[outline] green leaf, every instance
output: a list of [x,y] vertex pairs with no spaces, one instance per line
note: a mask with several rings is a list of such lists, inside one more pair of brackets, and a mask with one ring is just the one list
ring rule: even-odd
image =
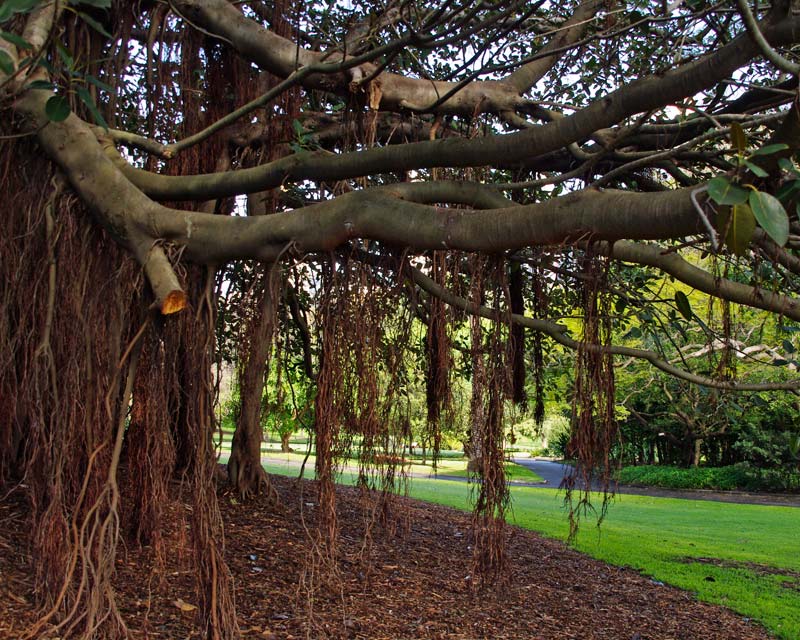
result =
[[40,1],[41,0],[4,0],[0,5],[0,22],[4,22],[18,13],[27,13],[33,10]]
[[4,50],[0,50],[0,70],[7,75],[13,74],[15,70],[14,62],[10,55]]
[[753,190],[750,195],[749,203],[756,220],[768,235],[780,246],[784,246],[788,240],[789,230],[789,219],[786,211],[778,199],[767,193]]
[[800,190],[800,180],[792,180],[783,183],[778,189],[775,194],[778,199],[784,202],[788,201],[794,193]]
[[89,110],[95,122],[106,130],[108,130],[108,125],[102,115],[99,111],[92,97],[86,88],[82,86],[76,87],[76,92],[80,99],[82,100]]
[[12,11],[19,13],[29,12],[33,10],[43,0],[5,0],[4,4],[7,4],[11,6]]
[[712,200],[721,205],[732,205],[747,203],[748,194],[747,190],[732,184],[725,176],[718,176],[709,181],[708,186],[708,193]]
[[779,167],[785,171],[792,173],[796,173],[795,167],[792,161],[788,158],[783,157],[779,158],[777,163]]
[[675,302],[678,309],[682,316],[687,320],[691,320],[694,314],[691,308],[688,298],[684,292],[680,291],[676,291],[675,296]]
[[53,122],[60,122],[66,119],[71,112],[69,103],[65,97],[61,96],[52,96],[47,102],[45,106],[45,112],[48,119]]
[[90,74],[86,74],[85,78],[87,82],[91,84],[104,91],[113,92],[113,89],[107,84],[98,79],[94,76]]
[[636,327],[632,327],[622,338],[625,339],[638,338],[642,336],[642,332],[640,328]]
[[795,435],[789,438],[789,450],[793,457],[797,457],[800,450],[800,435]]
[[731,218],[726,237],[726,245],[732,253],[738,256],[742,256],[746,255],[749,248],[749,244],[756,226],[756,220],[750,207],[745,204],[735,204],[731,210]]
[[30,83],[27,86],[28,89],[37,90],[54,90],[54,86],[53,83],[43,80],[35,80]]
[[36,61],[36,65],[41,67],[45,69],[49,74],[54,75],[55,71],[54,67],[44,58],[40,58],[40,59]]
[[16,34],[4,31],[0,31],[0,38],[1,38],[14,45],[20,49],[32,49],[32,45],[25,40],[21,37]]
[[750,170],[755,176],[762,178],[768,177],[768,172],[761,167],[750,161],[746,159],[743,162]]
[[72,70],[74,66],[74,60],[72,56],[68,50],[59,42],[57,42],[56,45],[59,56],[69,70]]
[[769,406],[769,403],[760,396],[755,394],[752,398],[753,403],[758,406],[763,407]]
[[738,122],[733,122],[731,125],[731,130],[730,137],[733,145],[739,153],[743,153],[746,149],[747,139],[743,129]]
[[764,156],[769,155],[785,150],[790,149],[788,145],[784,143],[777,143],[773,144],[767,145],[756,150],[751,154],[751,157],[756,156]]
[[109,38],[113,37],[105,28],[102,24],[90,16],[83,12],[79,12],[78,14],[83,21],[87,23],[90,27],[99,33]]
[[795,352],[795,348],[793,344],[788,339],[784,339],[782,342],[783,347],[786,353],[787,353],[791,354]]

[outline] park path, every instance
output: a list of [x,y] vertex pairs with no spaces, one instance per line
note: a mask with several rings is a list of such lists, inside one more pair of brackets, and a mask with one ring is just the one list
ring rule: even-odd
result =
[[[755,493],[736,491],[686,490],[675,490],[656,487],[640,487],[628,485],[617,485],[612,487],[617,495],[637,495],[664,498],[673,498],[691,500],[702,500],[754,505],[800,507],[800,495],[788,494]],[[515,463],[530,469],[542,477],[544,482],[536,483],[511,481],[511,486],[517,486],[558,490],[565,475],[571,472],[572,466],[559,462],[534,458],[521,458],[511,458]],[[299,470],[301,463],[269,456],[262,456],[262,464],[277,464]],[[467,478],[454,476],[411,473],[410,477],[468,482]],[[355,467],[346,466],[344,470],[358,472]],[[592,489],[599,490],[599,485],[595,485]]]
[[[617,485],[613,488],[617,494],[624,494],[697,500],[704,500],[744,504],[800,507],[800,495],[788,494],[756,493],[736,491],[688,490],[677,490],[654,487],[641,487],[626,485]],[[572,466],[559,462],[530,458],[512,458],[513,462],[530,469],[543,478],[544,483],[527,485],[558,489],[563,478],[571,472]],[[599,490],[599,485],[595,484],[592,489]]]

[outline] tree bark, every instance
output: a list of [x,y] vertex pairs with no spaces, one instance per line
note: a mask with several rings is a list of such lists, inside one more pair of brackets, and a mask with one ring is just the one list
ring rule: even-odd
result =
[[270,498],[277,498],[261,463],[261,453],[262,431],[261,421],[264,380],[271,348],[277,300],[276,290],[279,271],[271,264],[266,270],[264,282],[264,289],[258,314],[253,321],[247,359],[240,371],[241,409],[231,447],[231,453],[228,464],[228,476],[230,484],[235,488],[242,500],[248,500],[265,491]]
[[291,453],[292,449],[290,445],[290,439],[293,432],[287,431],[281,433],[281,449],[282,453]]
[[701,451],[702,439],[697,437],[694,441],[694,446],[691,466],[696,469],[699,465],[701,455]]

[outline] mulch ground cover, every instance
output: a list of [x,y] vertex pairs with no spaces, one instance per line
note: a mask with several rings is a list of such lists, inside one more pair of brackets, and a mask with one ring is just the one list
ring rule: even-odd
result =
[[[661,584],[632,570],[610,566],[525,530],[509,526],[508,569],[501,584],[482,587],[471,573],[471,515],[402,498],[392,500],[388,529],[372,516],[375,495],[344,487],[339,489],[339,558],[335,573],[328,569],[309,540],[314,531],[316,496],[313,486],[290,479],[274,477],[281,502],[279,509],[262,503],[242,505],[222,490],[219,498],[226,531],[226,556],[235,580],[239,623],[244,639],[334,638],[339,639],[459,639],[482,638],[658,640],[677,639],[764,639],[770,636],[759,626],[726,609],[696,601],[691,594]],[[151,571],[152,550],[120,546],[116,586],[119,605],[134,638],[195,638],[194,583],[188,524],[192,510],[177,498],[169,512],[163,567]],[[21,500],[0,503],[0,639],[17,639],[33,618],[26,521]],[[364,531],[374,525],[365,541]]]

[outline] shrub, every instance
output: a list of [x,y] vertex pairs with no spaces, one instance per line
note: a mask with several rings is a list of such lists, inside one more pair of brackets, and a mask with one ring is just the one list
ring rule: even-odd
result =
[[630,466],[620,469],[617,474],[617,481],[622,484],[653,486],[676,489],[691,489],[796,492],[800,491],[800,472],[775,469],[759,469],[746,463],[738,463],[730,466],[716,467],[682,468],[670,466]]

